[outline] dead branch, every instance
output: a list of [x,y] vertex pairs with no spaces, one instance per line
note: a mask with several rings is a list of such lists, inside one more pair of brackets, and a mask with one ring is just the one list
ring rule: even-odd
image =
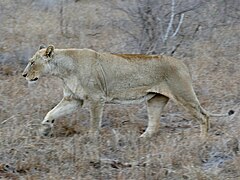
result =
[[16,116],[14,115],[1,122],[1,124],[3,124],[12,119]]
[[163,40],[164,44],[166,42],[169,36],[170,31],[171,31],[174,18],[175,14],[175,0],[172,0],[171,10],[171,14],[170,21],[169,21],[167,29]]
[[181,14],[181,16],[177,27],[175,31],[171,37],[171,38],[175,37],[178,32],[183,21],[184,15],[185,14]]

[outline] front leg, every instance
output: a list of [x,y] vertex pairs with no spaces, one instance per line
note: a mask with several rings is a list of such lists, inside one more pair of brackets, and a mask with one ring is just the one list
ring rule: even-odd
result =
[[103,110],[104,106],[104,102],[98,101],[93,101],[91,102],[90,103],[90,134],[92,134],[96,132],[98,132],[99,128],[101,127],[102,119]]
[[76,110],[79,106],[82,106],[83,102],[83,100],[79,100],[68,97],[64,97],[59,103],[58,105],[54,107],[51,111],[49,111],[42,122],[43,127],[41,130],[42,135],[46,136],[49,135],[52,129],[54,122],[55,119],[61,117],[61,116],[69,114]]

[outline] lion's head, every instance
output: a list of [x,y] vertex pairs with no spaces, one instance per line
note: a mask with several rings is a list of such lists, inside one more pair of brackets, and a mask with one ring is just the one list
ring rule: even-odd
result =
[[53,45],[49,45],[46,49],[44,46],[40,46],[39,50],[37,51],[29,61],[25,69],[22,74],[28,81],[34,81],[38,80],[41,75],[49,72],[51,68],[50,62],[54,57],[54,47]]

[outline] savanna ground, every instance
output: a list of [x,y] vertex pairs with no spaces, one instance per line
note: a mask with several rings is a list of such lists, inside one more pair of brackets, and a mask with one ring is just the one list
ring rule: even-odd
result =
[[226,112],[230,109],[235,109],[235,114],[230,117],[211,118],[212,126],[208,139],[202,140],[199,136],[199,124],[183,109],[170,102],[166,108],[160,121],[161,125],[159,133],[149,141],[145,142],[139,141],[138,137],[145,130],[147,122],[147,115],[145,105],[106,105],[104,112],[102,127],[99,138],[90,138],[87,132],[89,125],[89,114],[87,109],[82,109],[71,115],[57,120],[53,136],[49,138],[40,137],[38,129],[45,114],[59,102],[62,96],[61,81],[53,77],[44,77],[35,84],[28,84],[20,74],[24,66],[16,65],[6,65],[1,67],[1,72],[0,127],[0,160],[2,167],[0,174],[0,178],[25,179],[236,179],[240,178],[240,164],[239,149],[240,124],[239,113],[240,109],[239,88],[239,63],[223,58],[214,59],[213,57],[208,57],[207,64],[204,58],[193,62],[190,58],[184,61],[191,69],[195,88],[202,105],[207,109],[214,112]]
[[[211,179],[215,180],[240,179],[240,157],[239,153],[240,121],[240,68],[239,23],[228,18],[222,19],[221,13],[217,17],[218,9],[217,3],[209,3],[196,11],[197,17],[193,23],[182,25],[185,30],[180,33],[191,33],[191,28],[198,19],[203,29],[197,34],[192,35],[187,34],[174,55],[186,64],[189,68],[192,76],[194,88],[203,107],[208,110],[215,113],[224,113],[233,108],[235,114],[229,117],[210,118],[212,125],[207,139],[201,139],[199,125],[190,114],[181,107],[170,101],[164,111],[160,121],[161,126],[158,134],[146,142],[140,141],[139,136],[146,129],[147,119],[146,104],[134,105],[105,105],[102,126],[99,137],[92,137],[88,136],[89,120],[89,113],[87,109],[81,109],[71,115],[59,118],[56,122],[52,137],[41,137],[39,133],[40,124],[47,112],[61,100],[62,96],[61,81],[53,77],[44,76],[35,84],[28,84],[21,75],[27,60],[37,48],[40,43],[52,43],[59,48],[76,47],[82,48],[89,47],[101,51],[132,53],[139,50],[127,35],[130,34],[122,34],[111,27],[111,18],[127,19],[119,17],[123,13],[106,11],[110,7],[100,5],[102,1],[90,4],[86,1],[46,1],[23,0],[26,4],[15,1],[0,1],[1,13],[0,58],[1,62],[0,71],[0,179],[116,179],[120,180],[129,179],[187,179],[194,180]],[[188,19],[194,17],[194,12],[190,13]],[[97,12],[97,16],[88,9],[93,9]],[[82,7],[81,12],[77,7]]]

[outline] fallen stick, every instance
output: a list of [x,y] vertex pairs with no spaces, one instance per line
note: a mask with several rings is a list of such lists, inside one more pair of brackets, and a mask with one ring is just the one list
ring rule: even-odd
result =
[[14,118],[14,115],[1,122],[1,124],[3,124],[10,120]]

